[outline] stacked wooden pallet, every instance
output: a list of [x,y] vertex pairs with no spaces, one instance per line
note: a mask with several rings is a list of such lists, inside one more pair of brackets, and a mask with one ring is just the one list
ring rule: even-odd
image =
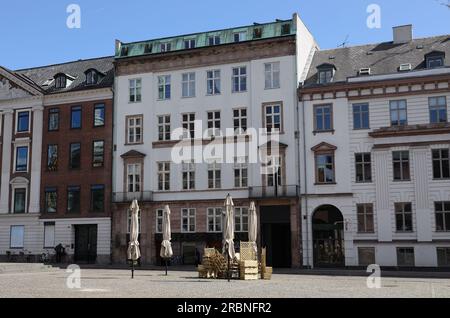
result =
[[244,260],[240,262],[240,279],[243,280],[257,280],[258,278],[258,262],[253,260]]
[[272,276],[273,270],[273,268],[271,267],[267,267],[266,264],[266,248],[263,248],[261,252],[261,271],[260,269],[261,278],[265,280],[270,280]]

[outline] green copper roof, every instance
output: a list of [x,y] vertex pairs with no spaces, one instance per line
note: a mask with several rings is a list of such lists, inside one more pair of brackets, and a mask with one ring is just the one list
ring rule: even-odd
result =
[[[231,44],[237,42],[235,39],[237,33],[242,33],[240,42],[252,41],[257,40],[294,35],[295,31],[293,20],[278,20],[274,23],[256,24],[249,26],[212,31],[172,37],[129,43],[121,43],[116,47],[115,57],[120,58],[163,53],[162,46],[169,45],[171,52],[176,51],[180,51],[188,49],[185,42],[190,40],[194,40],[195,44],[193,48],[199,48],[217,45]],[[220,42],[211,43],[213,37],[217,37],[213,40]]]

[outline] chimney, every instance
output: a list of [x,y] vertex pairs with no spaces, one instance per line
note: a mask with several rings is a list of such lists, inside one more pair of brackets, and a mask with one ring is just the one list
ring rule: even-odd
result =
[[413,38],[412,30],[412,26],[411,24],[409,25],[399,26],[393,27],[393,43],[396,44],[401,44],[411,42]]

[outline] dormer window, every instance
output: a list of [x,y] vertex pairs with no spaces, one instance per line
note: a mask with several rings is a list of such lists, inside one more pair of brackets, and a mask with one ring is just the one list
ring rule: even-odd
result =
[[444,62],[445,54],[446,53],[438,51],[434,51],[425,55],[426,66],[428,69],[442,67],[444,66]]
[[317,67],[318,71],[318,83],[320,84],[324,84],[331,83],[333,80],[334,75],[335,71],[335,66],[331,64],[323,64]]
[[67,78],[65,74],[59,74],[55,76],[55,88],[66,88],[67,82]]
[[97,71],[95,70],[88,70],[86,73],[86,84],[89,85],[93,85],[98,83],[99,76]]

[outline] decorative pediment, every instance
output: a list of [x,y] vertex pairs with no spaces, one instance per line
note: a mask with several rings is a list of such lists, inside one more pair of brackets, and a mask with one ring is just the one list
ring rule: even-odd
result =
[[27,97],[32,95],[28,92],[18,87],[5,78],[0,76],[0,100],[6,100],[22,98]]
[[23,75],[9,70],[5,68],[0,66],[0,100],[4,100],[22,98],[32,96],[42,96],[43,92],[41,88],[29,78]]
[[126,158],[143,158],[147,155],[135,150],[131,150],[121,155],[121,157],[125,159]]
[[324,142],[321,143],[311,148],[312,151],[315,152],[319,152],[334,151],[338,148],[337,147],[328,143]]
[[11,185],[27,185],[29,184],[29,180],[23,177],[17,177],[13,179],[10,182]]

